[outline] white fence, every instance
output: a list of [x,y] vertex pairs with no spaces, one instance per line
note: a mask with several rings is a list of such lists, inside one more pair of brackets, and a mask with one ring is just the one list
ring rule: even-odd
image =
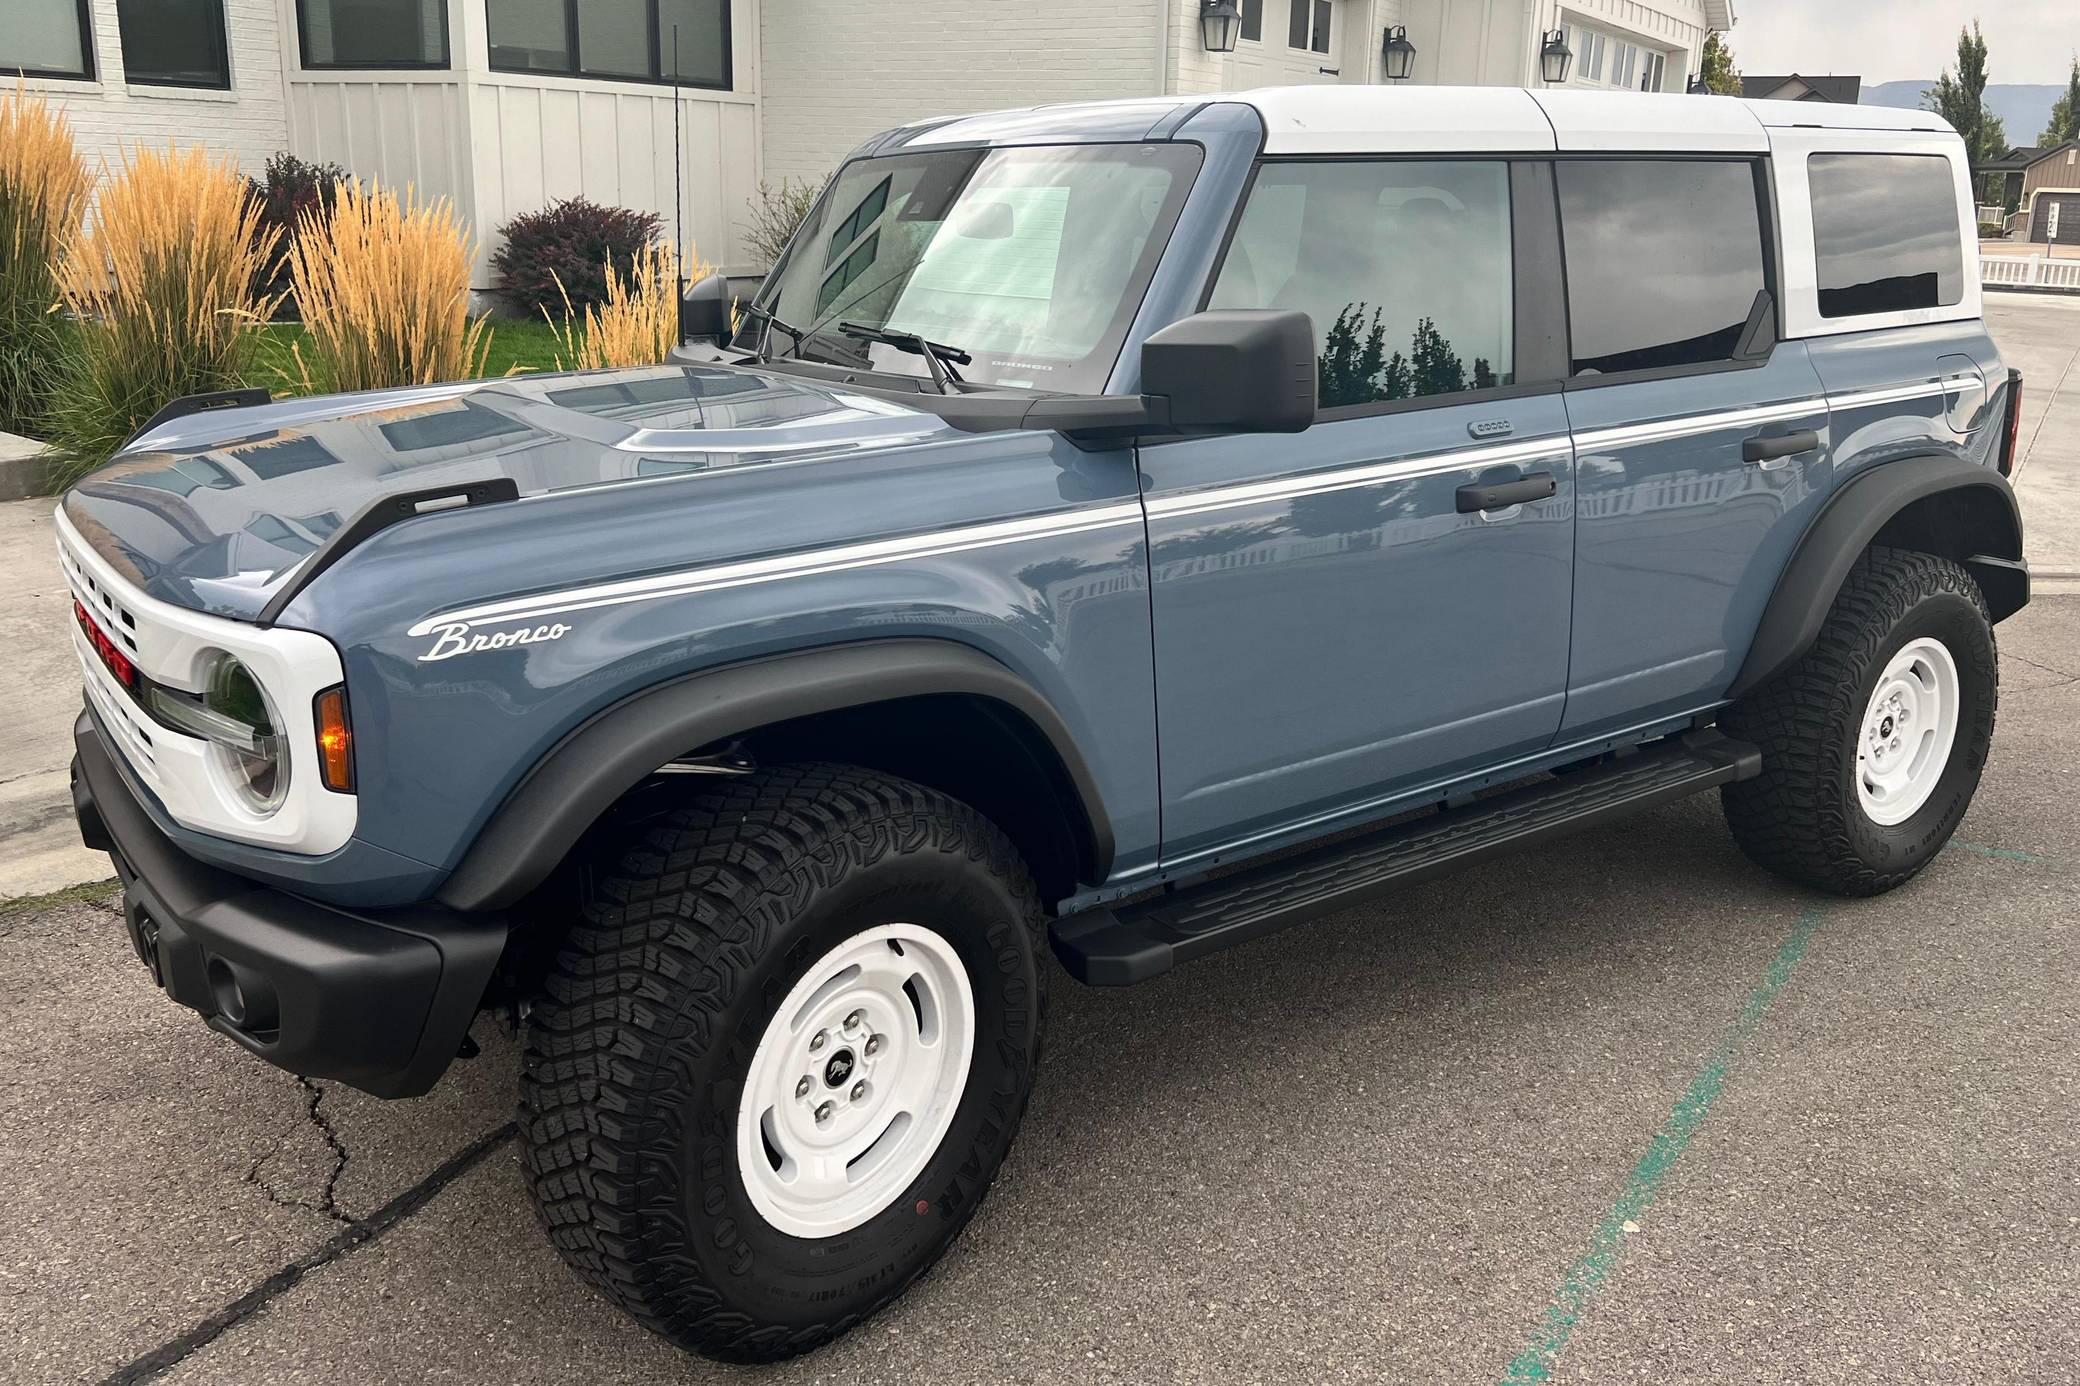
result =
[[2053,259],[2043,254],[2028,256],[1998,256],[1981,254],[1980,259],[1982,282],[1988,288],[2046,288],[2080,291],[2080,258]]

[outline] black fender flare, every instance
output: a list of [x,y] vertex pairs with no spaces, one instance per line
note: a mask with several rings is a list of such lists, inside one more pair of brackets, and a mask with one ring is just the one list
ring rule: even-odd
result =
[[1996,471],[1952,455],[1924,454],[1878,463],[1852,476],[1837,489],[1805,531],[1777,582],[1741,669],[1726,695],[1735,699],[1770,680],[1811,648],[1855,561],[1892,526],[1907,547],[1926,547],[1965,564],[1979,583],[1996,623],[2023,607],[2029,598],[2028,568],[2023,560],[2021,522],[2012,487]]
[[997,702],[1022,717],[1050,744],[1082,806],[1095,878],[1108,874],[1114,850],[1112,830],[1088,766],[1056,707],[1007,666],[969,646],[933,639],[887,639],[808,649],[692,673],[641,691],[597,713],[550,748],[487,822],[436,895],[440,903],[461,911],[505,909],[538,885],[608,808],[668,762],[699,747],[791,719],[923,695],[968,694]]

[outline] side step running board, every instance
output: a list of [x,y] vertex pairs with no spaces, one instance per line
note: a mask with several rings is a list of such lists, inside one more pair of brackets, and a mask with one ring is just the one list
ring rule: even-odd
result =
[[1173,891],[1118,909],[1096,909],[1056,921],[1051,936],[1056,953],[1072,976],[1092,985],[1126,985],[1159,975],[1175,965],[1313,917],[1353,906],[1401,885],[1462,868],[1479,860],[1610,821],[1761,772],[1759,750],[1706,728],[1656,744],[1629,756],[1357,838]]

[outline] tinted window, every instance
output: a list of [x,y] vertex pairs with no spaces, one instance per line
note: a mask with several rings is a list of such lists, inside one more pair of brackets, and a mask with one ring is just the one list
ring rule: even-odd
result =
[[1949,160],[1935,155],[1815,154],[1808,159],[1821,315],[1835,317],[1951,305],[1960,301],[1963,289],[1963,252],[1954,180]]
[[444,0],[299,0],[299,31],[305,68],[447,67],[448,63],[447,16]]
[[487,0],[490,64],[494,69],[656,82],[673,81],[675,44],[679,81],[692,86],[727,89],[731,84],[731,40],[727,0],[585,0],[582,5],[559,0]]
[[1732,358],[1765,280],[1755,167],[1745,162],[1632,160],[1562,161],[1556,167],[1562,223],[1574,373],[1586,374],[1704,364]]
[[1309,313],[1316,333],[1320,403],[1325,408],[1442,394],[1509,383],[1513,367],[1512,247],[1507,164],[1500,162],[1355,162],[1269,164],[1260,170],[1216,283],[1210,307],[1296,309]]
[[222,88],[230,85],[222,0],[118,0],[117,7],[126,80],[134,83]]

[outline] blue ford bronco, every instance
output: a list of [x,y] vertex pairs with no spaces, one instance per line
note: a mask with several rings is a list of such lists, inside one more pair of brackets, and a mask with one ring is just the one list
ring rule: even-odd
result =
[[2019,382],[1983,329],[1965,148],[1933,114],[1637,94],[1314,87],[1016,111],[907,126],[851,155],[734,327],[720,280],[688,293],[685,343],[666,365],[309,399],[185,401],[62,499],[57,526],[85,680],[74,789],[85,841],[115,858],[131,943],[160,988],[262,1060],[394,1098],[427,1092],[490,1010],[519,1027],[525,1179],[554,1245],[584,1278],[675,1344],[730,1360],[774,1359],[826,1342],[900,1294],[971,1218],[1012,1142],[1031,1085],[1050,950],[1075,980],[1115,986],[1499,853],[1716,787],[1734,838],[1758,864],[1814,888],[1862,896],[1902,886],[1938,852],[1970,804],[1995,729],[1995,626],[2029,598],[2013,476]]

